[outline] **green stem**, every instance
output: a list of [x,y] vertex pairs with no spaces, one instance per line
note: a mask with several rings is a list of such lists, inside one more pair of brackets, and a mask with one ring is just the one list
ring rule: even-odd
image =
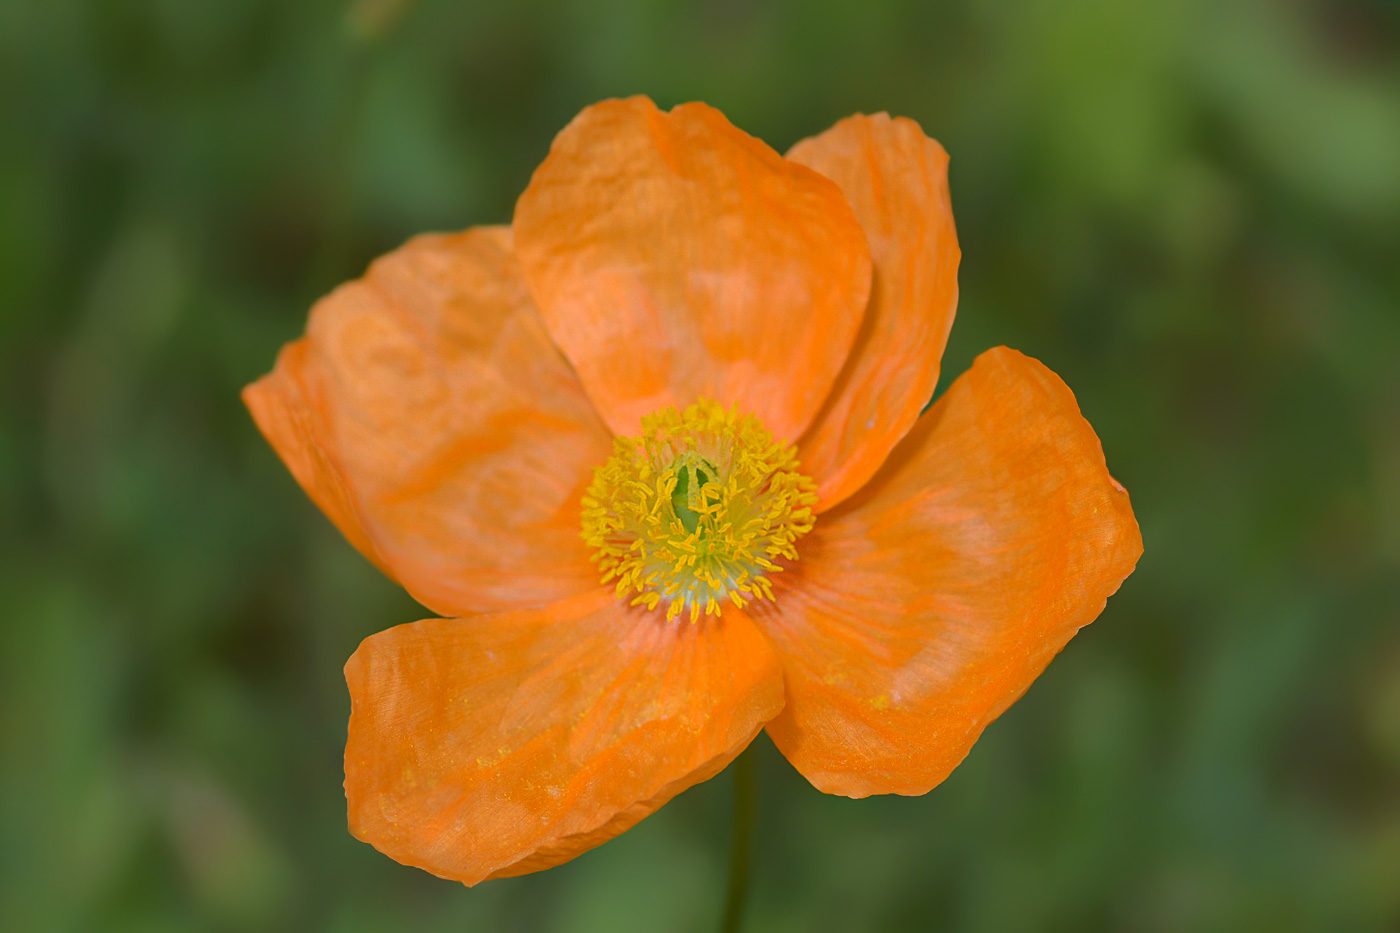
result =
[[747,898],[757,798],[753,751],[749,750],[740,755],[732,767],[734,784],[733,832],[731,846],[727,895],[722,925],[722,933],[736,933],[740,930],[743,913]]

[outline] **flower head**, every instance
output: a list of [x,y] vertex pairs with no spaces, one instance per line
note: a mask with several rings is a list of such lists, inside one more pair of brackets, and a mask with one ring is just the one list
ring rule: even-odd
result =
[[1043,365],[1004,347],[985,352],[926,413],[956,305],[958,255],[942,148],[908,119],[854,116],[781,156],[700,103],[662,112],[644,97],[595,104],[564,128],[518,203],[512,225],[415,238],[316,304],[304,337],[284,347],[273,372],[244,390],[255,420],[302,486],[360,551],[441,618],[400,625],[366,639],[345,667],[353,705],[345,761],[351,831],[396,859],[469,884],[554,866],[624,831],[685,788],[716,774],[762,730],[816,787],[835,794],[924,793],[942,780],[1134,568],[1142,544],[1126,493],[1108,474],[1098,440],[1063,383]]

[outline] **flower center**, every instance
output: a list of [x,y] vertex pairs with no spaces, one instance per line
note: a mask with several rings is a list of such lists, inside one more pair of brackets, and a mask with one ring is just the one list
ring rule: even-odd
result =
[[814,527],[815,482],[797,470],[796,448],[775,440],[756,417],[705,399],[680,412],[669,406],[643,418],[639,436],[615,438],[612,456],[597,469],[583,504],[582,533],[606,584],[615,580],[619,600],[635,593],[630,603],[653,609],[666,600],[668,621],[687,610],[693,623],[701,613],[718,614],[724,597],[742,608],[750,598],[772,598],[772,585],[765,574],[781,571],[774,558],[796,559],[795,542]]

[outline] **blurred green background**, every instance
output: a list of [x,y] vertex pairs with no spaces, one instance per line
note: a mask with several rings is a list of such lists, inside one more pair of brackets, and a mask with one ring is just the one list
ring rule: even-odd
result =
[[855,110],[911,115],[950,149],[963,287],[943,387],[984,348],[1005,342],[1045,361],[1075,389],[1139,515],[1147,549],[1138,571],[946,783],[924,798],[836,799],[816,793],[760,738],[761,813],[749,929],[778,931],[949,930],[1400,930],[1400,8],[1384,0],[930,3],[889,0],[472,2],[213,0],[0,1],[0,527],[0,930],[681,931],[713,929],[722,903],[731,791],[729,774],[692,790],[626,835],[560,869],[468,890],[393,863],[347,835],[340,779],[348,700],[339,668],[365,634],[426,615],[360,558],[301,494],[236,397],[301,330],[311,301],[417,231],[503,221],[555,132],[586,103],[642,91],[666,105],[703,98],[780,150]]

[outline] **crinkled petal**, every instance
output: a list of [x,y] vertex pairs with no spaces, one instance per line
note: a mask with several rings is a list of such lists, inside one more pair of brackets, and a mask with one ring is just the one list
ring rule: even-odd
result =
[[957,270],[960,257],[947,180],[948,154],[912,120],[881,115],[848,117],[823,134],[797,143],[786,157],[810,167],[836,182],[848,199],[868,238],[874,266],[872,293],[856,343],[827,400],[799,443],[803,469],[818,482],[819,513],[844,500],[876,473],[890,451],[911,428],[930,399],[938,381],[941,357],[952,325],[958,297]]
[[632,609],[600,590],[542,609],[402,625],[366,639],[344,669],[353,701],[345,763],[351,832],[394,859],[464,883],[531,872],[560,864],[626,830],[680,791],[719,772],[783,706],[782,678],[770,646],[748,617],[734,610],[693,623],[665,621],[663,614]]
[[304,337],[284,347],[273,372],[245,390],[244,398],[261,429],[306,491],[358,548],[432,610],[447,615],[547,604],[598,585],[579,531],[579,501],[594,468],[609,456],[610,437],[562,355],[553,347],[517,273],[508,229],[498,227],[419,237],[375,262],[362,279],[344,285],[315,305]]
[[817,788],[856,798],[877,793],[922,794],[937,784],[964,758],[984,728],[1020,696],[1076,631],[1097,616],[1141,556],[1141,538],[1126,492],[1107,472],[1099,440],[1079,411],[1071,391],[1043,364],[1004,347],[984,353],[919,422],[865,489],[818,520],[816,528],[800,545],[801,559],[775,578],[775,604],[756,604],[750,612],[773,642],[783,665],[788,705],[767,729],[780,750]]
[[779,439],[795,440],[823,402],[855,339],[870,288],[870,258],[864,235],[837,185],[735,128],[717,110],[695,102],[662,113],[647,97],[605,101],[586,109],[560,133],[517,205],[513,227],[523,270],[552,337],[568,356],[601,414],[616,434],[635,435],[641,417],[665,405],[685,406],[704,396],[755,413]]

